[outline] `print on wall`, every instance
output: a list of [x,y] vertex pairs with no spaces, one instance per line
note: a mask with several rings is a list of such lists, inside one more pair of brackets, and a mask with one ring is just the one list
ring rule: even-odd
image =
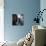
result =
[[22,25],[20,26],[24,25],[24,14],[12,14],[12,25]]

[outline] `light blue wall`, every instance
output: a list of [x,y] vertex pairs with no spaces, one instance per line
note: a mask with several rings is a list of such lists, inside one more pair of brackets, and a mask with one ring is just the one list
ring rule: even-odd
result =
[[[46,27],[46,11],[44,11],[42,16],[43,18],[43,23],[41,20],[40,25],[41,25]],[[46,0],[41,0],[40,3],[40,10],[43,11],[41,10],[46,9]]]
[[[5,30],[4,28],[5,32],[4,34],[5,36],[5,40],[10,41],[17,41],[21,38],[25,36],[31,29],[32,25],[32,21],[35,16],[36,18],[36,16],[35,12],[39,11],[37,10],[40,9],[40,0],[6,0],[3,2],[5,2],[4,6],[5,5],[4,9],[5,7],[4,12],[4,18],[5,22],[4,20],[5,24],[4,22]],[[24,15],[24,26],[12,26],[12,14],[15,13],[15,14],[18,13],[16,14],[21,13],[19,14],[23,13]]]

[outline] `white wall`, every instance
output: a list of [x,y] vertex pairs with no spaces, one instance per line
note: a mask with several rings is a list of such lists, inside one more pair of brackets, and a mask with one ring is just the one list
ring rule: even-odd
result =
[[4,0],[0,0],[0,42],[4,41]]

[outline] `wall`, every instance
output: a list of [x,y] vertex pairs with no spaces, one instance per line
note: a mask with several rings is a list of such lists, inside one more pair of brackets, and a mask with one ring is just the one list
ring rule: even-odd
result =
[[4,41],[4,0],[0,0],[0,42]]
[[[4,6],[5,4],[4,9],[4,28],[5,26],[4,30],[5,40],[10,41],[17,41],[21,38],[25,36],[30,30],[31,32],[32,24],[32,19],[33,21],[34,17],[36,17],[35,11],[36,12],[38,12],[40,8],[40,0],[5,0],[4,3],[5,1]],[[12,26],[12,14],[14,13],[18,13],[16,14],[20,13],[19,14],[23,13],[24,15],[24,26]]]
[[[40,7],[41,11],[44,9],[46,9],[46,4],[46,0],[41,0],[40,3]],[[46,17],[46,10],[43,12],[42,18],[43,16],[43,23],[41,20],[40,25],[46,26],[46,19],[45,21]]]

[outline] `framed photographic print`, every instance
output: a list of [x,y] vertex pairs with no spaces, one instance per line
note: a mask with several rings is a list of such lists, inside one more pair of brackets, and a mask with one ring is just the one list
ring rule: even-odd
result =
[[20,26],[24,25],[24,14],[12,14],[12,25],[20,25]]

